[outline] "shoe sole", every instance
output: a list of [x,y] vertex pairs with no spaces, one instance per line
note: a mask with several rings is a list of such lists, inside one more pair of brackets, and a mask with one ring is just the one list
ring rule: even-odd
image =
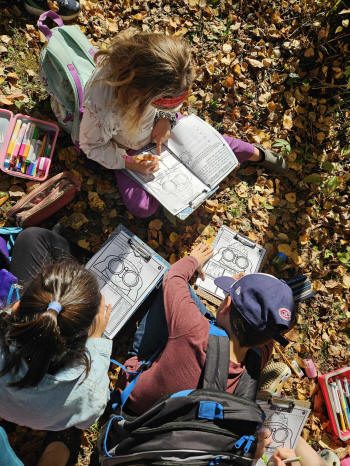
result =
[[[41,14],[45,12],[46,11],[29,5],[25,3],[24,2],[24,6],[27,12],[36,16],[40,16]],[[69,21],[76,18],[79,14],[81,12],[78,12],[71,15],[58,15],[64,20]]]

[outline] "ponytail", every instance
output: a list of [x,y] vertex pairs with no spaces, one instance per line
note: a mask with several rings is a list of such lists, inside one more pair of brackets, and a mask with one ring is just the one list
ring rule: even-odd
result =
[[[21,379],[15,381],[10,385],[21,388],[37,386],[46,374],[54,374],[64,367],[79,363],[83,365],[87,374],[90,369],[90,360],[86,351],[85,346],[89,331],[98,310],[100,302],[100,295],[95,277],[87,270],[75,262],[66,261],[48,267],[34,279],[24,293],[19,303],[18,309],[10,314],[3,313],[0,317],[0,331],[4,337],[5,351],[5,368],[0,372],[0,376],[10,372],[17,373],[24,362],[27,367],[27,371]],[[59,311],[53,306],[48,305],[56,301]]]

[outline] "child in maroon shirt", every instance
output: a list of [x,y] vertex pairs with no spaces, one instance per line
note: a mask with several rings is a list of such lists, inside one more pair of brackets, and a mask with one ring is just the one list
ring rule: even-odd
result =
[[[163,282],[163,294],[159,295],[151,310],[153,317],[159,320],[167,330],[165,347],[150,367],[141,374],[128,400],[127,408],[136,414],[140,414],[149,408],[163,396],[182,390],[198,387],[205,363],[208,340],[209,322],[205,314],[210,314],[199,301],[190,288],[188,284],[196,270],[200,272],[203,265],[212,255],[212,247],[202,244],[194,249],[191,255],[180,260],[171,267]],[[288,285],[272,276],[264,274],[250,274],[238,280],[222,276],[217,284],[229,293],[218,309],[217,316],[217,324],[226,330],[230,338],[230,357],[229,374],[226,391],[232,394],[245,368],[245,356],[250,348],[260,346],[262,367],[266,364],[271,354],[273,338],[281,340],[280,333],[289,329],[294,321],[294,301],[292,291]],[[132,372],[138,369],[142,355],[138,355],[126,360],[125,367]],[[157,333],[161,332],[162,324],[159,324]],[[152,316],[146,316],[146,320],[152,320]],[[147,337],[147,329],[144,336]],[[148,356],[153,353],[149,351]]]

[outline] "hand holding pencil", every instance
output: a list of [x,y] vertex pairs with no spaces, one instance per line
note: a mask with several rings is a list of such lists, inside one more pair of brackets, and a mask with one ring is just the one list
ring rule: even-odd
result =
[[301,458],[297,456],[294,450],[286,448],[277,448],[269,460],[268,465],[269,466],[283,466],[287,465],[296,466],[301,466]]

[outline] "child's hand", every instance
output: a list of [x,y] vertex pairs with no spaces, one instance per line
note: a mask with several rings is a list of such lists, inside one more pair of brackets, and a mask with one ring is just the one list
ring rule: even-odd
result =
[[[269,458],[268,466],[283,466],[289,463],[286,463],[282,460],[286,460],[288,458],[296,457],[296,455],[295,451],[290,449],[284,448],[279,448],[274,451],[274,452],[270,459]],[[293,462],[293,466],[300,466],[300,462],[298,460],[297,462]]]
[[125,167],[130,170],[135,171],[147,176],[151,175],[153,173],[159,169],[159,161],[158,157],[152,154],[140,154],[142,155],[135,156],[129,161],[125,161]]
[[89,334],[89,338],[101,338],[108,324],[110,318],[111,310],[111,305],[106,305],[104,298],[102,295],[98,312],[91,326]]
[[155,124],[152,131],[151,136],[151,140],[156,143],[157,147],[157,153],[160,154],[161,152],[161,147],[162,143],[163,143],[169,139],[171,131],[171,126],[170,121],[164,118],[160,118]]
[[204,265],[210,258],[213,254],[213,250],[212,246],[209,245],[204,243],[200,243],[199,245],[195,246],[191,252],[190,256],[194,257],[197,260],[198,264],[197,269],[196,269],[198,273],[200,278],[203,280],[205,275],[202,269]]

